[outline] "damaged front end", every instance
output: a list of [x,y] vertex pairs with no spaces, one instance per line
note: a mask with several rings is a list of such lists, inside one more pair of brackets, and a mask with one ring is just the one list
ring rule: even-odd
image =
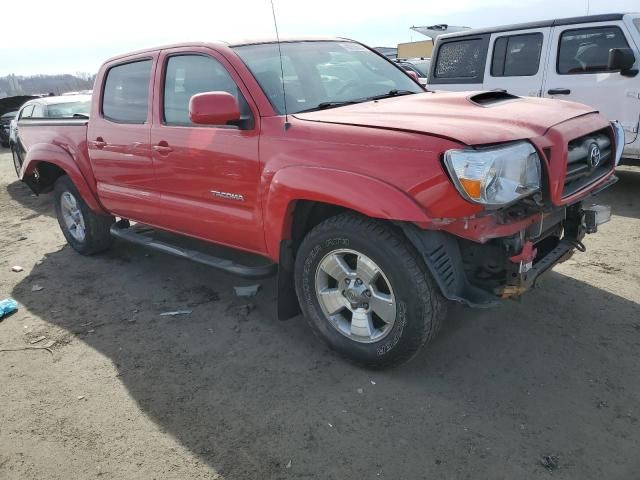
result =
[[[445,297],[475,307],[489,307],[504,299],[518,297],[535,285],[541,274],[571,257],[576,250],[583,252],[587,249],[582,242],[586,234],[595,233],[599,225],[609,221],[611,214],[609,206],[591,204],[590,198],[618,181],[613,172],[619,162],[624,144],[624,134],[620,125],[614,122],[610,128],[600,128],[587,134],[576,132],[574,122],[551,131],[554,141],[544,138],[538,139],[535,150],[521,143],[499,148],[455,151],[459,159],[445,155],[445,163],[454,184],[467,200],[486,205],[485,210],[478,215],[439,223],[436,230],[423,230],[415,226],[403,226],[404,232],[421,254]],[[495,206],[498,198],[516,199],[500,207]],[[514,173],[512,158],[519,155],[520,166]],[[487,182],[486,177],[496,176],[496,172],[505,172],[501,178]]]
[[[586,234],[595,233],[599,225],[610,220],[610,208],[602,205],[585,206],[580,202],[570,206],[558,208],[536,216],[538,220],[512,235],[492,238],[483,243],[465,239],[447,232],[423,230],[411,225],[402,226],[406,235],[421,253],[432,275],[446,298],[474,307],[490,307],[500,303],[501,299],[515,298],[534,287],[539,277],[556,265],[569,259],[576,250],[586,251],[582,241]],[[473,221],[467,223],[467,228],[473,228]],[[478,224],[486,225],[484,219]]]

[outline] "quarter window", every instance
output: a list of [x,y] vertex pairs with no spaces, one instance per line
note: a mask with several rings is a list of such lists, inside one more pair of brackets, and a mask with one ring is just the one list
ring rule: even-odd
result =
[[191,125],[189,114],[189,102],[192,96],[203,92],[220,91],[227,92],[235,96],[239,103],[243,117],[248,116],[249,109],[236,84],[227,71],[218,61],[210,57],[201,55],[180,55],[170,57],[167,63],[164,90],[164,119],[166,124],[183,125]]
[[147,119],[148,107],[148,99],[152,60],[145,60],[112,67],[108,72],[104,88],[102,111],[105,118],[120,123],[144,124]]
[[494,44],[492,65],[491,66],[491,75],[495,77],[512,76],[531,76],[536,75],[539,69],[540,58],[542,49],[543,37],[543,33],[532,33],[528,34],[509,36],[505,36],[497,38]]
[[32,113],[34,109],[34,105],[29,105],[25,107],[24,107],[21,113],[20,114],[20,119],[30,118],[32,117]]
[[620,28],[612,26],[583,29],[568,30],[562,33],[560,40],[557,67],[558,74],[577,74],[607,72],[609,51],[614,48],[628,48],[628,44]]
[[443,79],[478,78],[481,82],[486,54],[486,48],[484,39],[478,38],[451,42],[447,42],[440,47],[438,54],[435,72],[435,77]]

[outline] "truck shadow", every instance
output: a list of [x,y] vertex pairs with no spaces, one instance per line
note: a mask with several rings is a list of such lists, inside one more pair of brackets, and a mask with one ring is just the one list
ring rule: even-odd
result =
[[[29,312],[64,330],[72,341],[84,342],[114,362],[120,379],[143,413],[228,479],[301,477],[318,478],[373,478],[382,470],[387,478],[460,477],[490,478],[497,462],[506,477],[518,478],[536,471],[539,455],[553,452],[571,460],[576,478],[588,478],[610,463],[624,469],[640,448],[637,432],[637,382],[640,324],[638,304],[561,274],[548,273],[546,284],[519,303],[511,302],[488,312],[453,307],[441,336],[411,363],[389,371],[373,372],[357,368],[337,357],[312,335],[301,317],[281,323],[275,316],[275,284],[267,280],[254,303],[236,298],[231,290],[237,279],[201,266],[119,243],[110,254],[83,258],[68,248],[49,254],[11,293]],[[193,309],[191,315],[164,317],[163,311]],[[63,341],[53,357],[66,355]],[[44,291],[30,291],[35,279]]]
[[13,182],[8,184],[6,188],[9,195],[13,200],[33,211],[33,213],[20,220],[25,221],[44,215],[51,217],[55,217],[55,212],[53,206],[52,206],[51,195],[47,194],[36,196],[29,188],[26,184],[16,178]]

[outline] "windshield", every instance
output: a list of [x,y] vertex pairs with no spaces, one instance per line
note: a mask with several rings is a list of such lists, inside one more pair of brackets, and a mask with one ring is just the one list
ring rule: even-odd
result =
[[282,80],[284,71],[284,88],[286,95],[287,112],[292,113],[362,101],[376,97],[423,92],[420,86],[393,64],[360,44],[346,41],[308,41],[282,43],[282,70],[277,43],[238,46],[234,49],[251,71],[278,113],[284,114],[284,101]]
[[84,101],[82,102],[71,102],[51,104],[47,106],[48,113],[47,117],[54,118],[59,118],[72,117],[77,114],[89,115],[90,109],[90,101]]

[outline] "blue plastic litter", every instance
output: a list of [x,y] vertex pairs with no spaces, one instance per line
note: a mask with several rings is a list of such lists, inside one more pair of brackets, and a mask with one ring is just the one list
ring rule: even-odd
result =
[[18,310],[18,305],[16,301],[10,298],[0,301],[0,319]]

